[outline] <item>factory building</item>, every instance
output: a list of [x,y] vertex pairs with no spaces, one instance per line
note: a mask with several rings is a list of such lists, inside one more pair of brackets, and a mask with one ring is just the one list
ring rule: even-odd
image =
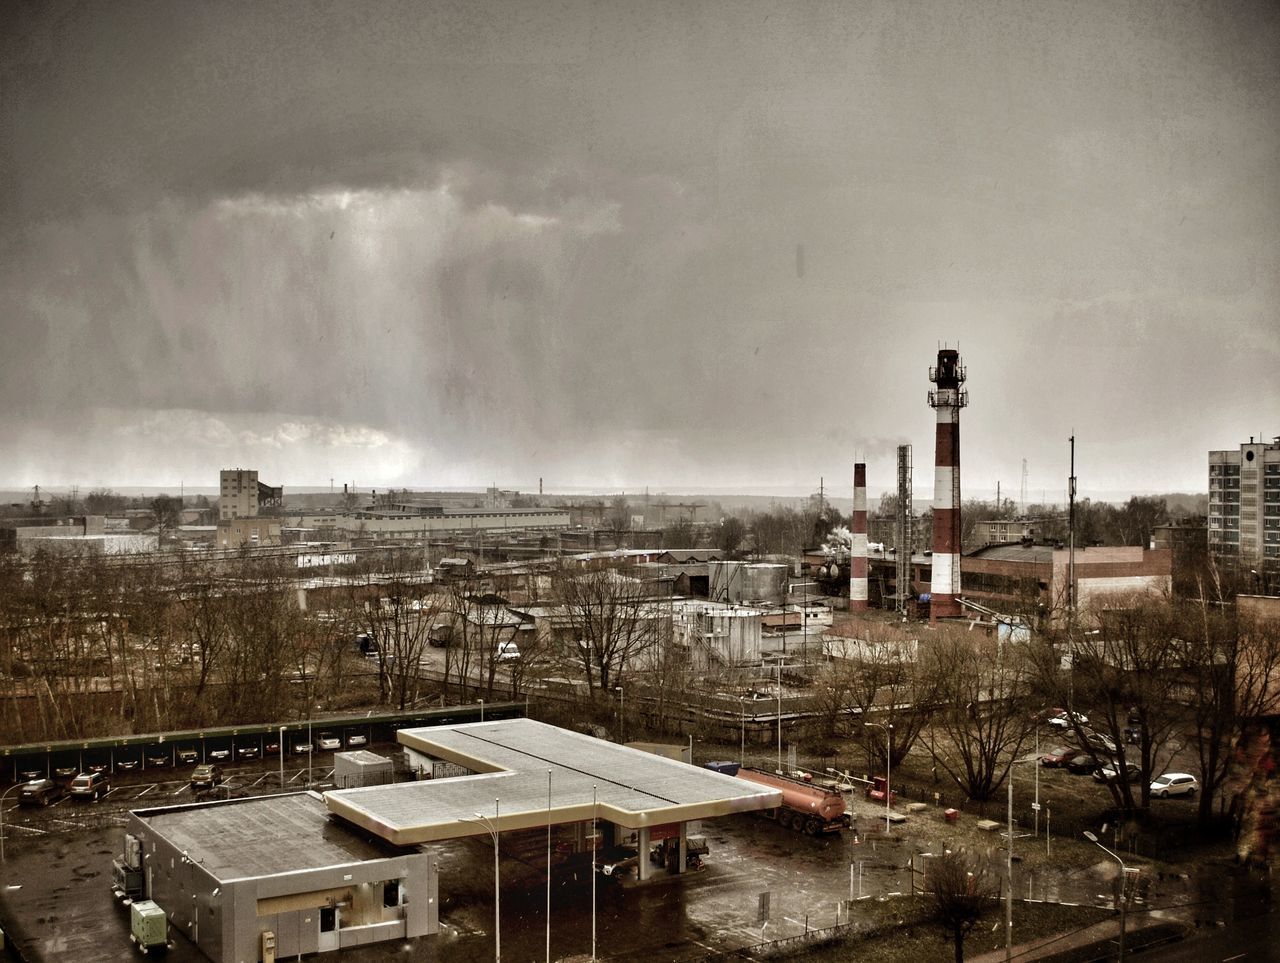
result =
[[502,533],[528,529],[539,530],[561,530],[569,527],[570,515],[568,511],[552,509],[429,509],[413,510],[380,508],[345,512],[306,513],[290,517],[288,527],[318,533],[328,538],[353,539],[401,539],[426,538],[443,534],[464,534],[478,532]]
[[1208,540],[1210,553],[1219,558],[1239,560],[1243,565],[1280,567],[1280,436],[1268,443],[1250,438],[1248,443],[1240,445],[1237,450],[1221,450],[1208,452],[1209,478]]
[[170,924],[216,963],[250,963],[265,958],[268,946],[278,959],[436,933],[438,922],[436,855],[390,844],[377,836],[331,819],[320,794],[307,792],[265,797],[133,811],[129,816],[124,859],[137,861],[146,897],[166,911]]
[[[1070,550],[1048,545],[1009,544],[987,546],[964,555],[965,587],[962,597],[1006,614],[1034,616],[1054,621],[1064,618],[1068,596]],[[1173,554],[1169,549],[1134,546],[1092,546],[1075,550],[1075,576],[1080,607],[1085,611],[1129,598],[1136,593],[1164,593],[1171,590]],[[892,551],[870,557],[873,601],[881,600],[886,608],[896,589],[897,559]],[[916,555],[910,559],[913,595],[920,598],[931,585],[934,556]]]

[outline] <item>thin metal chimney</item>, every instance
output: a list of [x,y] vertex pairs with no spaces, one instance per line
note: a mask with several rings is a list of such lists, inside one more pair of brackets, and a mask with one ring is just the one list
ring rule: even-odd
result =
[[929,378],[937,387],[928,393],[929,404],[937,411],[935,461],[935,494],[933,502],[933,533],[930,620],[935,621],[941,617],[954,617],[960,615],[961,567],[960,430],[959,425],[960,410],[968,404],[967,391],[962,387],[967,376],[956,349],[940,349],[937,356],[937,365],[929,370]]
[[849,610],[860,612],[868,609],[868,537],[866,479],[866,463],[854,463],[854,487],[852,521],[852,541],[850,565],[850,593]]

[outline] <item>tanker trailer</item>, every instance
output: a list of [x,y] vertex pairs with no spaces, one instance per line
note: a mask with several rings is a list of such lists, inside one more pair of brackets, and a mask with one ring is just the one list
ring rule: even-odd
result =
[[778,809],[762,811],[762,815],[776,820],[796,831],[813,835],[836,832],[851,825],[843,796],[839,791],[828,789],[797,779],[753,768],[741,768],[736,777],[782,792],[782,805]]

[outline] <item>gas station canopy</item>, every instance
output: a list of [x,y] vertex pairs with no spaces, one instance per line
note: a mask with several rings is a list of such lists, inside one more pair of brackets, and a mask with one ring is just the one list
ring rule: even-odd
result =
[[475,775],[333,791],[324,794],[329,811],[393,844],[403,846],[446,839],[602,818],[631,830],[777,807],[782,800],[780,792],[733,777],[528,719],[519,719],[400,730],[397,738],[406,748],[471,770]]

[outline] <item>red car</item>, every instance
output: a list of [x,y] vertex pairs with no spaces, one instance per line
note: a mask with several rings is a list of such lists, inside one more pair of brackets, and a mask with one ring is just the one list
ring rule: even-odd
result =
[[1040,759],[1041,764],[1047,767],[1059,767],[1067,765],[1070,761],[1081,754],[1080,750],[1063,746],[1059,746],[1042,755]]

